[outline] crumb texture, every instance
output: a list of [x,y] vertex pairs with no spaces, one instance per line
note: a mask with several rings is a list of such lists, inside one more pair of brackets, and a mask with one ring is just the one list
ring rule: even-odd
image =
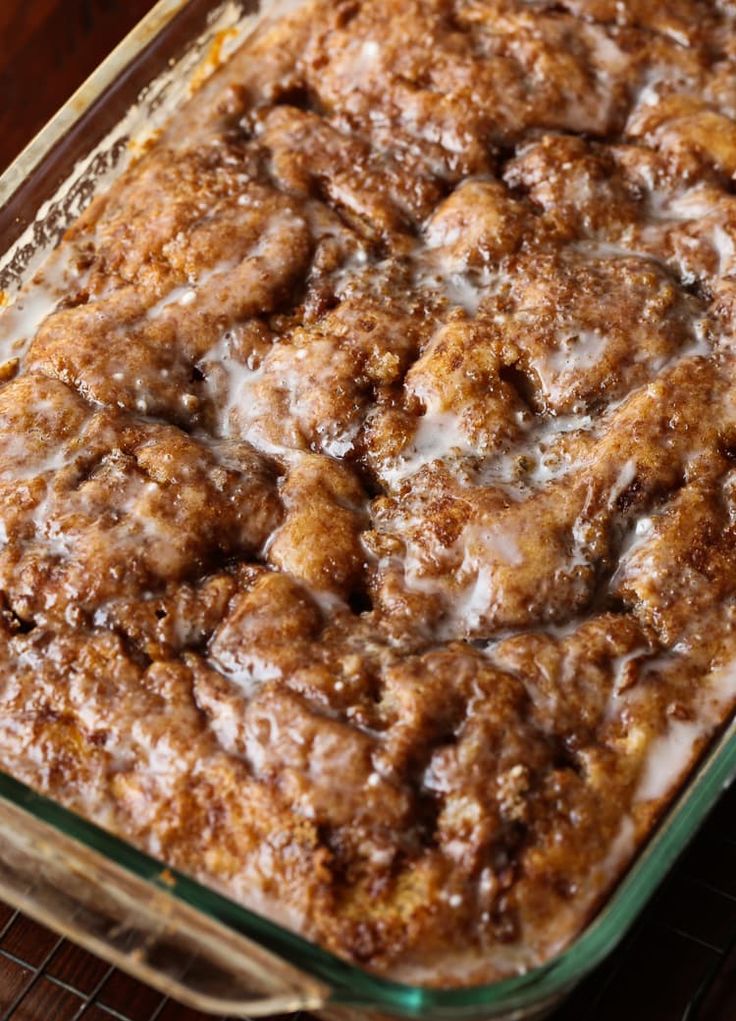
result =
[[310,0],[284,18],[265,22],[173,118],[154,146],[86,209],[42,271],[0,320],[0,747],[4,769],[161,859],[375,972],[427,984],[471,984],[521,972],[560,951],[581,929],[633,857],[689,767],[736,702],[736,8],[727,0]]

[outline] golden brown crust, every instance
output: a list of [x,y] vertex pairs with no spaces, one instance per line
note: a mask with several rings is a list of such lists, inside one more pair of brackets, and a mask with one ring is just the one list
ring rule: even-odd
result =
[[525,969],[553,955],[577,933],[640,845],[669,796],[736,698],[736,393],[734,367],[736,244],[736,29],[730,4],[702,1],[312,0],[287,18],[263,27],[176,115],[155,146],[73,225],[38,290],[55,287],[56,308],[0,364],[0,740],[5,769],[163,859],[377,972],[437,984],[484,981]]

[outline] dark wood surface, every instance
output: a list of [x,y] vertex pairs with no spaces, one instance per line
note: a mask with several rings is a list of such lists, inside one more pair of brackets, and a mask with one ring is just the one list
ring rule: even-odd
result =
[[[599,971],[554,1019],[560,1021],[677,1021],[707,970],[720,972],[705,1012],[696,1021],[736,1021],[736,953],[728,951],[736,925],[736,794],[728,795],[695,847],[624,947]],[[6,165],[153,3],[149,0],[0,0],[0,169]],[[204,1021],[204,1015],[184,1009],[0,904],[0,1021],[122,1021]]]
[[153,0],[0,0],[0,168],[4,168],[113,47],[153,5]]

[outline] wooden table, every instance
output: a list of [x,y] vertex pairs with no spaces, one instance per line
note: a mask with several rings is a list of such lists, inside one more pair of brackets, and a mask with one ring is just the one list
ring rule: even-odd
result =
[[[566,1021],[678,1021],[704,970],[722,961],[720,986],[703,1021],[734,1021],[736,1017],[736,953],[725,952],[736,926],[736,790],[727,797],[687,859],[645,916],[637,932],[553,1020]],[[0,169],[4,167],[117,42],[153,4],[153,0],[0,0]],[[204,1021],[205,1016],[182,1008],[0,904],[0,1021],[164,1021]]]

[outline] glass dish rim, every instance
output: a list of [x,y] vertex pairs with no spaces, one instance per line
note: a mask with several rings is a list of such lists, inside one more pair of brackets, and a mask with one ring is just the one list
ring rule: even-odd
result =
[[329,985],[331,1004],[393,1008],[408,1016],[422,1016],[424,1012],[490,1007],[521,1009],[560,997],[594,969],[617,946],[728,785],[736,778],[736,717],[706,753],[705,758],[690,777],[603,906],[568,947],[548,961],[520,975],[477,986],[459,987],[418,986],[383,978],[341,958],[151,856],[0,770],[0,798],[143,880],[153,885],[158,891],[189,905],[238,935],[249,938],[297,968],[308,968],[311,976]]
[[[548,961],[520,975],[477,986],[438,987],[414,985],[383,978],[345,960],[169,866],[31,788],[0,769],[0,798],[143,880],[228,928],[232,933],[252,939],[271,952],[330,985],[329,1004],[394,1009],[406,1016],[422,1017],[423,1013],[478,1009],[519,1010],[554,1002],[581,980],[616,948],[731,781],[736,777],[736,716],[711,738],[700,763],[689,774],[627,870],[597,912],[570,945]],[[189,4],[189,0],[159,0],[0,175],[0,210],[68,133],[126,69]],[[222,1],[211,0],[213,9]]]

